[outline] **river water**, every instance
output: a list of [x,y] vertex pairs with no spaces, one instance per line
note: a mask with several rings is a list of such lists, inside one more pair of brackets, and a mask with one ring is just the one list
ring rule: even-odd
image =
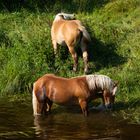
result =
[[33,117],[32,112],[32,105],[30,101],[26,103],[21,101],[22,102],[11,102],[5,98],[1,98],[0,101],[0,140],[140,140],[140,125],[135,124],[131,124],[127,121],[122,119],[119,115],[115,115],[111,112],[104,112],[90,111],[89,117],[84,117],[79,109],[67,109],[59,106],[53,109],[51,114],[47,116],[37,117]]

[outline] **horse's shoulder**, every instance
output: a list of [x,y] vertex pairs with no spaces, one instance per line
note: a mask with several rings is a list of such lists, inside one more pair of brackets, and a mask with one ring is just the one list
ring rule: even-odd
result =
[[75,78],[76,84],[75,83],[76,87],[76,90],[75,88],[76,92],[75,91],[76,96],[78,96],[80,98],[85,98],[89,96],[89,89],[86,81],[86,77],[82,76],[82,77]]
[[80,89],[83,88],[81,89],[85,88],[83,89],[87,88],[87,86],[86,77],[84,76],[80,76],[82,77],[77,77],[72,79],[76,82],[78,88],[79,87]]

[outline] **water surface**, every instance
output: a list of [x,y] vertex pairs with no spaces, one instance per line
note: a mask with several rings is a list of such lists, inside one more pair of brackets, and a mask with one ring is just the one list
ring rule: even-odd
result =
[[81,110],[75,109],[68,109],[61,107],[54,108],[49,116],[45,116],[39,117],[34,118],[32,115],[32,106],[31,101],[25,102],[11,102],[4,98],[0,98],[0,140],[33,140],[31,139],[38,140],[93,140],[140,140],[140,125],[132,124],[128,122],[123,120],[119,115],[114,117],[114,113],[108,112],[99,112],[91,111],[88,117],[84,117],[80,111]]

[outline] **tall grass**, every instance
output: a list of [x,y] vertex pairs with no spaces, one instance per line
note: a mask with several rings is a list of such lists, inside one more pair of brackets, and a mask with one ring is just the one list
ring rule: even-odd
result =
[[[90,61],[90,69],[91,73],[99,73],[107,75],[114,79],[119,81],[119,88],[117,100],[123,107],[123,109],[136,109],[135,115],[140,110],[138,101],[140,100],[139,90],[140,92],[140,27],[140,20],[139,16],[140,10],[139,6],[140,4],[139,0],[119,0],[89,1],[85,0],[77,1],[74,0],[65,2],[66,1],[59,1],[49,2],[42,5],[41,6],[40,1],[33,1],[31,0],[26,3],[15,6],[13,2],[13,7],[8,7],[7,2],[3,3],[0,15],[0,94],[12,94],[16,93],[29,92],[34,81],[39,77],[46,73],[55,73],[60,76],[69,77],[81,75],[83,74],[83,62],[81,56],[79,59],[79,65],[78,72],[74,73],[72,70],[72,59],[67,49],[68,48],[60,47],[58,56],[55,60],[52,47],[50,33],[50,26],[53,20],[54,14],[61,11],[70,12],[68,13],[75,12],[78,19],[80,19],[86,26],[92,38],[92,42],[89,47]],[[127,115],[122,111],[123,116]],[[121,106],[117,107],[121,110]],[[138,118],[136,122],[140,122]]]

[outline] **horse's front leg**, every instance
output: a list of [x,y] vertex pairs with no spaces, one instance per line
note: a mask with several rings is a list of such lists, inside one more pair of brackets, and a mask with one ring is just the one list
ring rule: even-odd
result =
[[75,71],[77,71],[78,63],[78,57],[76,51],[75,51],[73,46],[68,46],[70,52],[72,56],[74,63],[73,67],[73,71],[77,72]]
[[83,100],[84,99],[79,99],[79,103],[81,108],[84,115],[85,116],[89,115],[88,114],[88,110],[87,101]]
[[111,109],[112,105],[111,102],[111,96],[109,91],[108,90],[104,90],[103,93],[103,98],[106,109]]

